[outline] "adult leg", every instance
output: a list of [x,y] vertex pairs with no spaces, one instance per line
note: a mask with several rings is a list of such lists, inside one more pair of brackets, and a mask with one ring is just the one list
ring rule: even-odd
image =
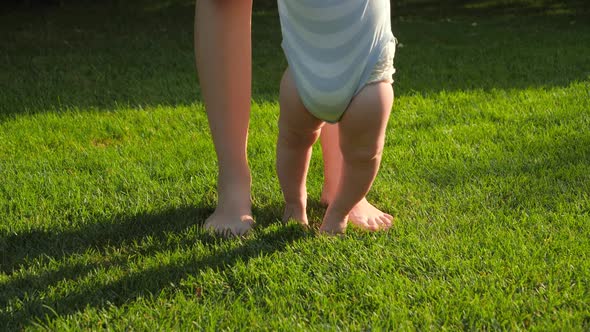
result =
[[[352,101],[338,125],[340,142],[340,148],[343,158],[342,169],[336,193],[326,212],[320,231],[331,234],[341,233],[345,231],[349,213],[367,194],[376,176],[380,163],[384,144],[386,127],[393,102],[393,92],[390,84],[384,83],[377,83],[366,85]],[[383,217],[380,221],[385,224],[387,219]]]
[[286,69],[282,79],[280,89],[280,102],[279,135],[277,145],[277,173],[285,201],[285,210],[283,216],[283,222],[293,219],[304,225],[308,224],[306,209],[307,199],[306,178],[312,151],[312,146],[319,136],[323,122],[312,115],[306,110],[300,99],[289,69]]
[[[322,129],[320,139],[324,164],[324,182],[320,202],[328,206],[333,200],[336,194],[338,186],[338,180],[340,179],[343,165],[343,160],[340,148],[338,126],[337,124],[326,124]],[[392,224],[393,220],[393,216],[381,211],[367,201],[366,197],[363,197],[360,202],[353,207],[349,214],[349,220],[358,227],[369,230],[375,230],[381,228],[389,228]]]
[[250,189],[251,181],[246,152],[250,108],[251,86],[251,22],[252,0],[198,0],[196,4],[195,25],[195,53],[200,84],[218,161],[218,205],[215,211],[206,221],[205,227],[218,232],[242,235],[250,229],[253,222],[251,211]]

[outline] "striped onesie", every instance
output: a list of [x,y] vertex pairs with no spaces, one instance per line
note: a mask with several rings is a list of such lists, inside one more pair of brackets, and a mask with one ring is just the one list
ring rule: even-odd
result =
[[394,71],[392,62],[395,49],[395,39],[391,31],[390,10],[390,0],[278,0],[279,13],[283,38],[282,45],[301,100],[311,114],[324,121],[333,123],[339,121],[354,96],[367,84],[384,78],[375,78],[375,70],[387,72],[390,80]]

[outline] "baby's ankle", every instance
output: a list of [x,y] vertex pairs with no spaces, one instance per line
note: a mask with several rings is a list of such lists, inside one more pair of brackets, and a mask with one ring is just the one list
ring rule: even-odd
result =
[[320,233],[326,234],[329,235],[333,235],[344,234],[346,230],[347,226],[347,221],[346,219],[340,220],[336,219],[332,220],[325,218],[324,219],[320,227]]
[[287,222],[291,220],[294,220],[301,224],[307,225],[308,221],[306,211],[306,203],[297,201],[295,202],[286,202],[282,220],[283,222]]
[[345,232],[348,222],[348,215],[332,209],[328,208],[328,210],[324,216],[322,224],[320,227],[320,231],[324,233],[335,234],[342,234]]

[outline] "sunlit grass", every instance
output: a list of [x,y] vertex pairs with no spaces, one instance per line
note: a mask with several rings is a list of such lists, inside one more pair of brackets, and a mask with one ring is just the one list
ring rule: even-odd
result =
[[396,99],[389,127],[382,168],[369,199],[396,216],[396,226],[387,233],[369,234],[350,228],[346,237],[337,239],[316,236],[323,209],[318,203],[322,178],[321,155],[315,151],[309,177],[311,232],[279,222],[282,200],[274,169],[278,82],[284,65],[276,16],[267,12],[254,15],[254,78],[249,153],[253,176],[253,199],[257,228],[245,239],[221,240],[203,232],[201,225],[215,205],[216,162],[194,71],[192,51],[192,8],[181,4],[149,5],[150,10],[130,13],[97,6],[92,10],[112,15],[108,23],[79,6],[49,9],[43,16],[21,10],[2,21],[0,57],[5,64],[0,75],[0,329],[222,330],[341,330],[489,329],[588,330],[590,326],[590,57],[590,27],[585,20],[566,17],[541,18],[445,18],[438,20],[410,18],[395,22],[395,32],[402,45],[396,56]]

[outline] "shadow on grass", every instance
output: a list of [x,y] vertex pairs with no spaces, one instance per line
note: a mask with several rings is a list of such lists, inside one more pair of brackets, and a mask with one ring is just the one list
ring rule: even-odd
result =
[[[194,3],[185,1],[154,9],[150,1],[143,5],[141,1],[136,5],[67,4],[63,6],[46,6],[29,10],[19,7],[0,17],[0,121],[13,116],[43,112],[61,112],[65,110],[111,110],[128,107],[181,106],[191,105],[201,100],[193,47]],[[253,98],[260,101],[276,100],[281,73],[286,66],[280,46],[281,37],[277,16],[266,13],[255,13],[253,21],[253,59],[254,75]]]
[[519,15],[523,16],[528,15],[573,15],[588,14],[590,11],[590,3],[585,0],[538,0],[534,1],[518,0],[447,0],[443,1],[427,0],[398,0],[393,3],[393,11],[394,15],[399,16],[446,17],[460,15],[478,16]]
[[[2,67],[0,78],[0,120],[23,114],[43,112],[60,112],[67,109],[88,110],[112,110],[127,106],[137,108],[161,105],[175,106],[192,105],[201,99],[194,62],[193,45],[194,6],[191,1],[148,1],[130,5],[118,2],[76,4],[66,1],[64,6],[52,6],[32,11],[16,9],[0,17],[0,56]],[[437,11],[451,16],[481,12],[488,18],[510,7],[516,18],[500,22],[493,21],[490,27],[473,29],[468,23],[453,26],[437,20],[426,19],[427,24],[405,24],[394,17],[395,32],[405,47],[398,50],[396,61],[398,72],[396,79],[397,96],[415,92],[424,93],[452,90],[565,86],[573,81],[587,80],[590,74],[590,63],[579,55],[587,53],[584,43],[588,36],[587,1],[544,1],[541,8],[563,7],[577,15],[586,15],[573,26],[569,26],[569,14],[563,15],[540,13],[547,16],[527,22],[538,6],[532,1],[413,1],[401,1],[396,7],[402,13],[415,13],[417,17],[426,17]],[[278,18],[274,10],[256,12],[253,19],[253,100],[276,102],[281,73],[287,65],[280,47],[281,36]]]
[[95,248],[115,247],[151,236],[157,241],[165,239],[168,232],[181,233],[196,225],[201,225],[209,214],[213,213],[213,208],[188,208],[171,210],[156,214],[142,214],[131,217],[127,216],[115,217],[109,220],[85,224],[74,229],[61,230],[35,230],[14,234],[5,235],[0,238],[0,246],[1,258],[0,271],[9,275],[21,266],[27,266],[39,258],[46,260],[59,260],[66,256],[74,254],[82,254],[89,248]]
[[[7,309],[11,303],[12,311],[0,311],[0,326],[9,329],[19,329],[50,316],[72,314],[89,306],[100,308],[109,305],[119,305],[150,294],[157,294],[164,289],[204,270],[223,270],[231,268],[237,261],[246,262],[251,259],[283,250],[288,244],[308,234],[303,229],[294,225],[274,227],[257,230],[243,239],[224,240],[203,230],[201,226],[211,209],[207,208],[184,208],[153,214],[116,218],[107,222],[99,222],[71,231],[59,232],[41,231],[12,235],[2,239],[2,271],[10,275],[10,280],[0,284],[0,307]],[[131,271],[136,260],[147,259],[154,261],[157,254],[168,253],[172,251],[182,251],[181,257],[175,256],[166,262]],[[123,276],[112,281],[99,277],[99,271],[114,271],[124,271]],[[278,209],[273,208],[263,211],[255,211],[255,216],[261,214],[270,220]],[[81,282],[70,289],[61,289],[59,284],[69,280]],[[36,266],[44,267],[43,271],[36,273]],[[144,243],[138,248],[133,249],[135,243]],[[91,279],[92,283],[86,283],[85,279]],[[43,298],[38,294],[47,294]]]

